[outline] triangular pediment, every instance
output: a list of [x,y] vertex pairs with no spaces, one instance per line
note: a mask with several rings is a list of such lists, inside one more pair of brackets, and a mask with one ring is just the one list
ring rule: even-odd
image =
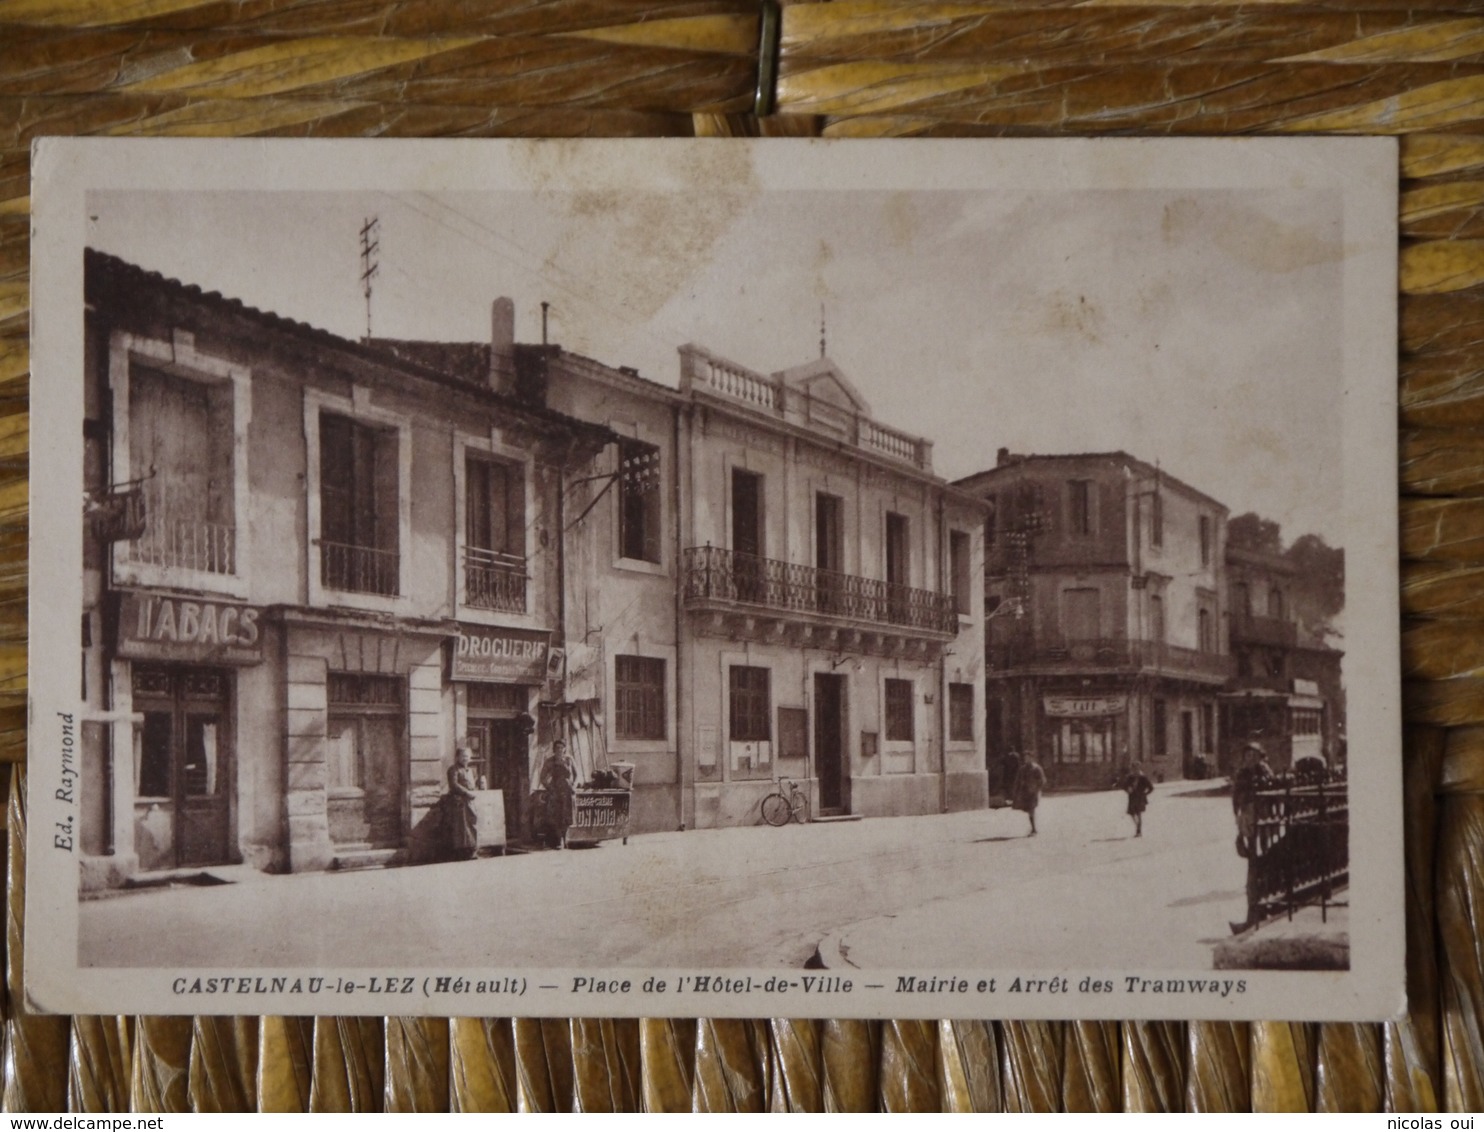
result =
[[812,398],[867,417],[872,416],[869,404],[841,369],[829,357],[822,357],[812,362],[785,370],[774,375],[791,388],[806,393]]

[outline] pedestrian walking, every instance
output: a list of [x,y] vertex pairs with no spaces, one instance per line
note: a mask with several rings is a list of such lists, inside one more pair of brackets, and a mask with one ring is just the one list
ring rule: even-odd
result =
[[1134,764],[1125,780],[1123,788],[1127,794],[1127,814],[1133,819],[1136,837],[1142,837],[1142,818],[1153,790],[1153,783],[1144,772],[1141,764]]
[[1045,782],[1045,773],[1033,753],[1027,753],[1021,762],[1015,780],[1013,794],[1013,807],[1026,813],[1029,820],[1029,836],[1035,836],[1037,832],[1035,814]]

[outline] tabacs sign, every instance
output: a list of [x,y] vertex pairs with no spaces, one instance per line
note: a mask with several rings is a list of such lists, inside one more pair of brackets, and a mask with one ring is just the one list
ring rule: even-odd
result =
[[259,607],[214,599],[198,599],[123,590],[119,607],[117,653],[124,658],[223,664],[257,664],[263,661]]
[[460,624],[453,648],[451,675],[452,680],[513,682],[530,684],[543,682],[546,678],[549,658],[549,632],[545,631]]

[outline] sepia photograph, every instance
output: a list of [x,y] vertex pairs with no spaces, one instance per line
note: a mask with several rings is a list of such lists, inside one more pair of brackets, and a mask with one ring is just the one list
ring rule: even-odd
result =
[[1272,141],[818,142],[338,142],[44,141],[35,154],[31,754],[26,991],[37,1008],[65,1012],[1385,1019],[1404,1007],[1396,471],[1396,147],[1386,138]]

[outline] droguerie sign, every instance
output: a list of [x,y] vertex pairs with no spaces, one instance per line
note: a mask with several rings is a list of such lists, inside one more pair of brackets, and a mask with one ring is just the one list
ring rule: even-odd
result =
[[453,680],[539,682],[545,679],[549,652],[549,636],[548,632],[461,624],[454,647],[452,666]]
[[262,661],[260,608],[240,603],[125,591],[121,595],[118,619],[118,655],[128,658],[242,664],[256,664]]

